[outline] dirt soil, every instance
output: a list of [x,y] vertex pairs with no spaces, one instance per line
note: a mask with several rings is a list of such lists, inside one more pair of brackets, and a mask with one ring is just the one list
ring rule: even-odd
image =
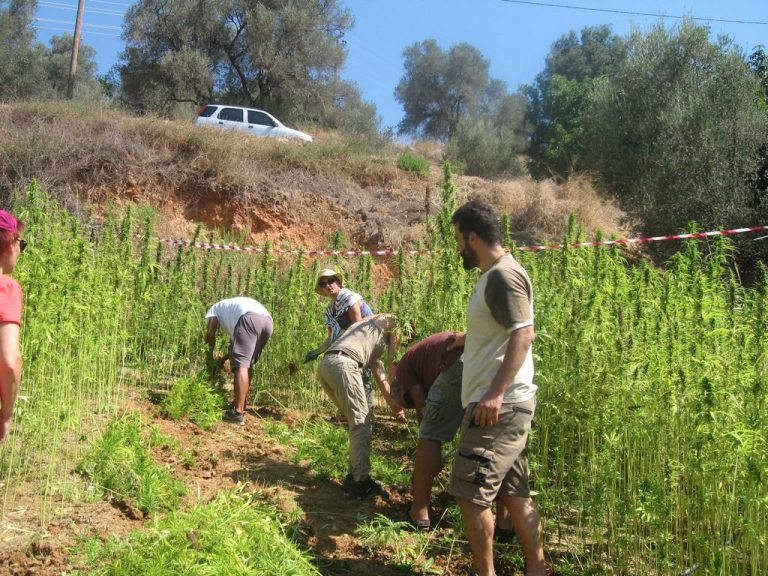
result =
[[[402,485],[388,486],[390,500],[355,501],[344,495],[339,484],[332,480],[321,480],[304,464],[295,462],[292,448],[280,444],[263,430],[269,421],[278,421],[290,425],[299,419],[327,417],[282,411],[266,405],[249,411],[245,427],[221,422],[211,431],[205,431],[189,421],[173,421],[158,417],[156,406],[146,400],[134,399],[130,408],[141,410],[147,424],[157,426],[162,434],[176,439],[181,447],[192,452],[193,459],[179,457],[179,452],[164,448],[153,455],[184,480],[188,490],[185,506],[208,501],[219,491],[244,483],[287,513],[298,507],[301,511],[301,533],[306,545],[314,550],[324,575],[378,575],[385,576],[403,574],[391,561],[366,549],[354,533],[362,515],[370,519],[377,512],[398,521],[404,520],[409,488]],[[5,516],[0,523],[0,574],[15,576],[61,575],[76,570],[85,570],[69,552],[79,537],[97,537],[103,540],[112,535],[122,537],[150,522],[140,511],[124,501],[69,497],[47,502],[48,518],[40,518],[41,501],[37,490],[31,487],[7,507]],[[414,431],[379,410],[373,444],[399,439],[389,445],[401,445],[413,438]],[[455,549],[436,559],[436,566],[442,566],[445,574],[465,574],[469,564],[467,551]],[[440,518],[451,501],[447,494],[439,494],[435,507],[435,518]],[[391,458],[399,458],[407,465],[409,454],[386,454]],[[451,527],[434,530],[435,536],[452,532]],[[73,483],[84,485],[73,472]]]

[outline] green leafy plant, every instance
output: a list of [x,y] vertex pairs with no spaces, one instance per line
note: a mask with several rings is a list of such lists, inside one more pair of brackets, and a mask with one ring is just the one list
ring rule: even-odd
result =
[[110,423],[102,438],[95,443],[78,467],[78,471],[87,476],[97,488],[111,494],[114,498],[126,501],[137,507],[146,514],[162,509],[173,509],[185,492],[184,485],[170,475],[166,468],[157,464],[151,457],[151,445],[144,433],[144,428],[138,413],[129,413]]
[[366,548],[373,552],[385,551],[392,556],[395,562],[411,566],[418,560],[424,560],[422,557],[429,539],[429,535],[411,530],[408,522],[395,521],[381,514],[376,514],[372,519],[359,524],[355,532]]
[[267,432],[274,436],[283,444],[295,447],[294,461],[308,463],[313,472],[321,478],[328,478],[340,480],[346,475],[346,470],[348,451],[348,442],[346,430],[323,420],[316,419],[303,422],[291,427],[276,422],[267,425]]
[[318,576],[319,572],[312,564],[306,551],[300,550],[286,535],[277,510],[257,501],[256,497],[238,490],[221,492],[210,502],[196,506],[185,512],[173,512],[147,529],[133,533],[124,540],[111,539],[105,542],[95,539],[82,540],[73,552],[90,565],[89,575],[132,576],[136,574],[239,575],[289,574],[293,576]]
[[207,371],[201,371],[194,375],[178,378],[168,393],[163,399],[161,405],[165,414],[176,421],[188,415],[190,420],[204,429],[208,430],[221,420],[221,412],[226,406],[226,395],[222,389],[213,387],[209,382]]
[[[267,423],[266,430],[282,443],[295,448],[294,461],[308,464],[311,470],[321,478],[329,478],[341,481],[347,473],[348,447],[348,434],[344,428],[321,419],[313,419],[290,427],[277,422]],[[409,479],[409,474],[403,463],[379,456],[374,449],[371,454],[371,475],[387,484],[406,484]]]
[[424,177],[428,176],[430,165],[428,160],[409,151],[405,151],[398,157],[398,167],[403,170],[411,172],[415,172]]
[[[567,561],[584,572],[668,573],[696,563],[710,571],[743,576],[768,572],[765,542],[767,445],[766,390],[768,379],[768,277],[761,267],[752,286],[742,285],[733,270],[733,245],[726,240],[685,242],[664,267],[653,266],[615,247],[513,252],[529,272],[535,289],[537,424],[530,437],[530,463],[537,503],[547,520],[548,533],[558,533],[567,544]],[[149,449],[167,441],[123,417],[108,427],[105,422],[123,410],[138,389],[168,389],[169,405],[184,412],[187,395],[203,389],[204,350],[200,345],[207,305],[241,290],[257,298],[272,312],[277,330],[253,372],[252,393],[274,405],[313,413],[311,418],[269,428],[283,443],[296,447],[296,458],[324,477],[341,480],[346,473],[347,433],[325,419],[333,410],[315,379],[314,366],[299,363],[305,352],[324,338],[321,320],[324,304],[312,291],[317,270],[329,264],[344,270],[345,285],[370,287],[373,309],[391,311],[420,338],[440,330],[465,328],[466,306],[476,275],[461,268],[450,218],[457,201],[450,166],[445,165],[440,212],[429,215],[425,254],[399,254],[395,276],[383,290],[370,260],[312,259],[274,254],[268,244],[260,258],[233,252],[201,252],[188,247],[170,248],[152,238],[151,221],[136,209],[110,208],[100,220],[78,220],[54,203],[33,183],[16,210],[28,224],[29,245],[14,273],[25,290],[22,346],[25,369],[13,429],[0,450],[0,468],[7,507],[18,490],[38,482],[43,517],[58,503],[69,472],[77,462],[93,483],[150,510],[161,502],[174,507],[173,489],[149,482],[168,471],[150,466]],[[407,454],[414,442],[381,447],[378,427],[374,439],[373,474],[389,483],[407,483]],[[568,244],[587,239],[574,219],[564,240]],[[184,455],[185,447],[170,446],[186,465],[194,465],[194,454]],[[103,439],[93,432],[109,428]]]

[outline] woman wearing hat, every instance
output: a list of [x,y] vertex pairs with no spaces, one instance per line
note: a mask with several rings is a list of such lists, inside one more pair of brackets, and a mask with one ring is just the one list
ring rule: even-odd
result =
[[22,304],[22,289],[16,280],[7,275],[14,270],[19,254],[26,248],[26,243],[20,236],[23,225],[10,213],[0,210],[0,444],[4,441],[9,433],[14,406],[21,378],[22,363],[19,340]]
[[324,322],[328,330],[328,337],[318,350],[325,351],[339,335],[350,326],[366,317],[373,315],[373,311],[360,294],[343,287],[343,277],[333,269],[327,268],[319,273],[315,285],[315,292],[322,296],[329,298],[333,301],[326,307]]
[[[326,309],[324,319],[328,332],[326,340],[317,348],[308,352],[305,358],[305,363],[314,360],[327,350],[336,339],[349,327],[367,317],[374,315],[373,311],[360,294],[343,287],[343,276],[330,267],[320,271],[315,283],[315,292],[332,300]],[[398,420],[405,421],[405,415],[403,410],[391,397],[389,389],[380,386],[383,395]],[[370,406],[373,404],[373,397],[370,370],[366,369],[364,378]]]

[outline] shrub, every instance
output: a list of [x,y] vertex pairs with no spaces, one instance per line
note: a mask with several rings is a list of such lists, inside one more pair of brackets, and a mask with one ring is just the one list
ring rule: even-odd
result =
[[398,167],[406,171],[415,172],[422,176],[428,176],[430,164],[426,159],[416,155],[409,151],[405,151],[398,157]]
[[89,540],[80,545],[79,552],[89,566],[89,574],[131,575],[136,574],[178,574],[197,575],[220,574],[256,575],[267,574],[290,574],[296,576],[317,576],[318,572],[311,563],[307,554],[296,547],[286,535],[275,510],[255,501],[254,497],[237,491],[224,491],[216,496],[212,501],[183,512],[175,512],[157,522],[152,528],[132,534],[124,541],[110,540],[104,543],[96,539]]
[[525,171],[517,158],[518,150],[516,134],[510,129],[495,130],[487,120],[473,120],[469,119],[460,123],[455,135],[445,148],[446,159],[462,167],[464,172],[468,175],[486,177],[513,176],[522,176]]

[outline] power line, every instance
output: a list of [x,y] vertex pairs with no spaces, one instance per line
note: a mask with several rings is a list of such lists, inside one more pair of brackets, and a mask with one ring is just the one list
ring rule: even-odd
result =
[[[82,33],[82,37],[88,37],[94,35],[110,37],[115,38],[120,38],[121,36],[116,34],[112,34],[94,31],[86,31]],[[71,36],[72,28],[62,28],[53,27],[37,26],[36,29],[57,32],[68,32]]]
[[716,22],[723,23],[740,24],[763,25],[768,25],[768,22],[711,18],[689,16],[671,15],[652,13],[629,11],[614,9],[597,8],[553,3],[521,0],[501,0],[508,3],[560,8],[586,11],[617,14],[641,16],[648,16],[658,18],[686,19],[687,18],[696,21]]
[[101,4],[112,5],[122,7],[128,9],[131,5],[132,4],[128,3],[113,2],[105,0],[89,0],[89,2],[97,4]]
[[[41,1],[38,5],[50,8],[64,10],[76,11],[78,6],[72,6],[72,5],[53,2]],[[92,14],[118,16],[123,17],[125,12],[122,12],[100,8],[87,8],[85,12]]]
[[[35,20],[41,22],[55,24],[61,24],[70,25],[74,26],[75,22],[71,21],[51,19],[36,17]],[[122,28],[119,26],[85,23],[82,25],[94,28],[98,28],[108,30],[122,31]]]

